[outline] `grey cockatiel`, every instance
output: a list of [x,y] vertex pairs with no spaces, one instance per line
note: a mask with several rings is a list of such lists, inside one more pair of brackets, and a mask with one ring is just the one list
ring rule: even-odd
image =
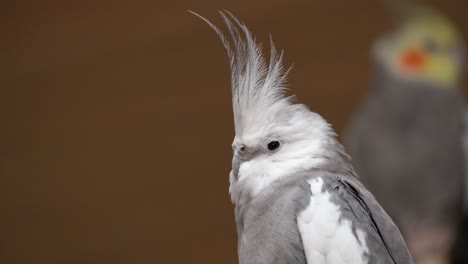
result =
[[231,81],[235,128],[235,138],[233,144],[234,155],[230,177],[230,194],[234,204],[238,236],[238,256],[241,264],[284,264],[397,263],[401,264],[413,262],[399,231],[388,215],[358,180],[348,158],[330,126],[320,115],[310,111],[305,105],[295,103],[292,98],[284,95],[286,74],[282,65],[282,54],[277,54],[272,44],[270,60],[266,62],[260,46],[254,39],[248,29],[230,14],[221,13],[229,31],[229,41],[218,28],[202,17],[220,36],[229,56],[231,67]]
[[400,228],[417,263],[446,263],[457,232],[456,227],[461,215],[464,167],[464,157],[462,140],[464,131],[464,102],[459,87],[462,56],[462,47],[457,33],[450,22],[435,11],[424,7],[410,5],[401,7],[406,14],[401,26],[377,42],[373,53],[376,66],[376,76],[373,87],[352,121],[346,141],[355,167],[363,182],[374,194]]

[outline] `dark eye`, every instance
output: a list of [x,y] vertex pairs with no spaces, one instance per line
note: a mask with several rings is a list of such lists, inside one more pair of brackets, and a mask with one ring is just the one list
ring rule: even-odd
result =
[[269,142],[267,146],[270,151],[272,151],[278,149],[280,145],[280,142],[278,141],[272,141],[270,142]]
[[429,52],[433,53],[438,51],[439,50],[439,46],[437,42],[436,44],[436,41],[430,38],[427,38],[423,40],[424,49]]

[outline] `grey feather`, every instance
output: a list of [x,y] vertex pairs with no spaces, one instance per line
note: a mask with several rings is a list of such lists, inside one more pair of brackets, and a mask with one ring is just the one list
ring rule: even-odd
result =
[[342,217],[349,220],[353,223],[353,227],[365,230],[367,243],[370,248],[370,253],[368,257],[369,263],[411,263],[412,259],[410,254],[398,229],[393,223],[391,219],[374,198],[362,185],[354,179],[340,175],[328,175],[326,183],[328,183],[325,188],[333,194],[332,201],[339,205],[341,209]]
[[374,193],[380,202],[401,228],[405,237],[422,223],[440,226],[454,234],[461,212],[463,187],[464,157],[462,140],[464,123],[463,116],[464,103],[458,89],[445,89],[427,84],[409,83],[392,77],[385,69],[380,69],[377,82],[362,106],[355,115],[348,130],[346,142],[353,158],[353,163],[364,184]]
[[253,198],[243,195],[239,195],[236,205],[236,221],[238,233],[238,247],[239,263],[244,264],[278,264],[282,263],[299,264],[303,264],[307,263],[305,257],[304,251],[296,220],[296,215],[308,205],[310,198],[310,190],[304,178],[289,178],[284,181],[277,182],[269,187],[265,192]]

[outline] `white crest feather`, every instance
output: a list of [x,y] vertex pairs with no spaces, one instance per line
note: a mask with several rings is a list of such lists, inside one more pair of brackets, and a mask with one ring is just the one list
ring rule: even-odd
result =
[[227,27],[229,33],[230,39],[226,38],[222,31],[205,18],[193,12],[192,13],[200,18],[210,25],[220,38],[227,52],[230,61],[233,108],[236,134],[240,136],[245,128],[252,127],[251,125],[273,120],[278,121],[278,111],[284,111],[288,112],[296,110],[291,101],[291,97],[285,97],[285,87],[286,77],[289,69],[285,71],[282,62],[284,52],[278,53],[275,48],[270,35],[271,54],[268,66],[262,51],[261,44],[257,42],[245,25],[240,22],[237,18],[227,11],[219,11]]

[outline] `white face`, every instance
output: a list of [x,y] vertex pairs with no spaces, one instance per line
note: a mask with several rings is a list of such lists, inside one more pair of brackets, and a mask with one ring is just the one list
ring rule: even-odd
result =
[[324,160],[319,155],[323,153],[323,147],[328,139],[329,126],[321,117],[314,113],[308,111],[307,115],[301,114],[290,119],[287,125],[273,125],[267,128],[261,127],[244,130],[242,135],[235,137],[233,144],[233,150],[234,152],[232,174],[236,181],[240,182],[244,180],[252,195],[255,195],[278,178],[290,175],[307,170],[315,166]]

